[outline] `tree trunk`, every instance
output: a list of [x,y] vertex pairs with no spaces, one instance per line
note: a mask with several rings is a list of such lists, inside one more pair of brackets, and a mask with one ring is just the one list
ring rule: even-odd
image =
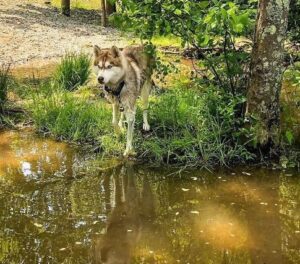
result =
[[106,12],[107,16],[108,16],[116,12],[116,4],[114,3],[112,3],[108,0],[106,0]]
[[101,8],[102,12],[101,17],[101,23],[103,27],[106,27],[107,25],[106,10],[106,2],[105,0],[101,0]]
[[62,14],[67,15],[65,16],[70,16],[70,0],[62,0],[61,3]]
[[278,146],[280,133],[280,110],[279,97],[282,83],[284,56],[284,42],[286,33],[290,0],[260,0],[256,25],[250,70],[250,75],[247,98],[247,109],[246,114],[255,121],[256,135],[256,140],[259,145],[268,149],[273,146]]

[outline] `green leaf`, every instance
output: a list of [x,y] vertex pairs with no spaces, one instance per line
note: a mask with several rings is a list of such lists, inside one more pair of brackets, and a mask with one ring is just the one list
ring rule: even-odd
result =
[[181,15],[182,13],[182,11],[178,9],[176,9],[174,13],[177,15]]
[[287,140],[289,144],[293,144],[292,143],[294,139],[293,133],[291,131],[287,130],[285,134]]
[[203,9],[208,7],[209,5],[209,1],[203,1],[199,3],[199,6]]

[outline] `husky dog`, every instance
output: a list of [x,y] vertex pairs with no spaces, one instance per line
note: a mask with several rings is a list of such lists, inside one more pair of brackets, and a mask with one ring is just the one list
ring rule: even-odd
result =
[[148,121],[148,99],[152,86],[151,76],[152,74],[152,66],[153,60],[150,56],[146,54],[143,46],[130,46],[121,50],[114,46],[109,49],[102,49],[97,46],[94,46],[94,66],[98,81],[102,86],[105,96],[113,105],[113,113],[112,124],[123,129],[124,117],[125,116],[128,126],[127,131],[127,141],[124,156],[128,156],[134,154],[132,143],[136,111],[136,103],[138,96],[141,96],[143,108],[143,129],[148,132],[150,128]]

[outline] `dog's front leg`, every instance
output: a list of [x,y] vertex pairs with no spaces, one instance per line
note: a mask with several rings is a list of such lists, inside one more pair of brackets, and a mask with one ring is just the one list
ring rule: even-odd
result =
[[132,143],[133,145],[133,136],[135,120],[135,111],[129,110],[130,111],[125,111],[125,115],[128,126],[127,133],[127,137],[126,148],[124,154],[125,157],[127,157],[130,155],[134,155],[135,153],[134,154]]
[[118,125],[121,130],[122,132],[124,128],[124,123],[123,125],[124,121],[124,113],[123,110],[120,114],[120,118],[118,124]]
[[117,103],[113,103],[112,108],[113,106],[112,119],[112,125],[115,127],[119,126],[118,125],[118,111],[119,111],[118,107],[119,107]]

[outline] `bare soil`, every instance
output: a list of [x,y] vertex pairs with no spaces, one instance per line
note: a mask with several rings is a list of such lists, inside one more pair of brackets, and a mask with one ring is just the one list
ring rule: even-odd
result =
[[96,44],[102,47],[109,47],[114,44],[121,47],[126,45],[126,41],[116,29],[110,28],[103,28],[100,24],[100,13],[96,10],[72,10],[71,17],[67,17],[60,14],[60,10],[50,5],[44,4],[45,1],[14,0],[0,0],[0,63],[11,63],[14,68],[36,65],[38,67],[52,63],[57,60],[67,51],[83,51],[92,54],[92,47]]

